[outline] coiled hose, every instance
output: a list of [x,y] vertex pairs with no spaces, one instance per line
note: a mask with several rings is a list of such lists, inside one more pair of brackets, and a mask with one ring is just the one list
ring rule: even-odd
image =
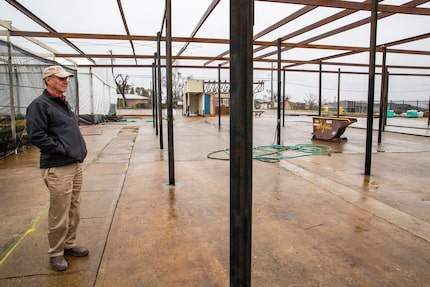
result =
[[[273,144],[269,146],[260,146],[253,149],[253,159],[254,159],[266,162],[278,162],[283,159],[294,158],[306,156],[321,155],[325,155],[330,156],[332,149],[330,146],[322,144],[299,144],[292,146],[286,146]],[[225,149],[212,152],[206,156],[211,159],[222,160],[229,160],[229,149],[225,147]],[[224,157],[216,155],[224,152]]]

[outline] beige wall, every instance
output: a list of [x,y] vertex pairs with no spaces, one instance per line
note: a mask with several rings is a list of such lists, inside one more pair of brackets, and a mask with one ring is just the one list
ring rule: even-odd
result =
[[188,79],[186,83],[185,92],[186,93],[203,93],[204,85],[204,81],[202,80],[198,80]]

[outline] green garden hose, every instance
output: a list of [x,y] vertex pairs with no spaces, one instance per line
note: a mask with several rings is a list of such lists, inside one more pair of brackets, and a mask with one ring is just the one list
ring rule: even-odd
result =
[[[330,146],[321,144],[298,144],[294,146],[290,146],[278,145],[274,144],[269,146],[260,146],[253,149],[253,159],[254,159],[266,162],[278,162],[283,159],[294,158],[306,156],[319,155],[330,155],[332,150]],[[222,160],[229,160],[229,149],[225,147],[225,149],[212,152],[206,156],[211,159]],[[220,153],[224,153],[225,156],[215,156]]]

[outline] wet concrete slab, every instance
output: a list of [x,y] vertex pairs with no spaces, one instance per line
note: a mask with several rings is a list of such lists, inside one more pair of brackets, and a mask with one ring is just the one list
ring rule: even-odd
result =
[[[174,123],[175,172],[176,186],[168,186],[167,134],[164,135],[164,149],[160,151],[160,143],[149,117],[139,114],[130,121],[82,127],[89,149],[89,155],[85,163],[81,226],[77,241],[91,249],[88,258],[68,258],[70,267],[64,272],[51,271],[47,257],[46,216],[47,192],[42,184],[34,155],[25,154],[12,165],[0,163],[1,197],[10,200],[11,209],[1,200],[2,223],[0,277],[0,286],[229,286],[229,161],[207,158],[211,153],[220,158],[228,157],[223,150],[229,146],[229,117],[223,117],[220,129],[217,118],[183,117],[177,114]],[[383,150],[375,144],[372,159],[372,177],[364,176],[365,129],[352,126],[345,131],[348,141],[340,143],[312,141],[312,124],[306,116],[290,116],[282,130],[282,144],[286,146],[301,144],[326,144],[333,148],[332,156],[310,155],[290,151],[285,159],[271,163],[255,160],[253,164],[253,223],[252,286],[430,286],[430,232],[429,199],[430,137],[383,133]],[[275,114],[265,113],[262,117],[254,119],[254,143],[256,147],[274,143],[276,127]],[[32,186],[31,201],[25,190]],[[19,192],[11,200],[10,190]],[[20,181],[24,174],[30,178]]]

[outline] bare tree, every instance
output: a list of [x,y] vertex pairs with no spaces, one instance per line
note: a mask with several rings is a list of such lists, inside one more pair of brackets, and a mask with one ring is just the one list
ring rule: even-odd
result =
[[150,90],[147,89],[143,87],[136,87],[135,90],[138,95],[143,96],[149,97],[150,95]]
[[[173,102],[176,103],[182,99],[183,95],[183,91],[185,83],[180,72],[176,69],[173,69],[172,74],[172,90]],[[165,76],[163,76],[163,86],[166,87],[167,85]]]
[[132,85],[128,83],[129,76],[127,75],[125,75],[119,74],[115,76],[115,80],[117,88],[117,93],[121,94],[123,99],[124,106],[126,107],[127,105],[127,103],[125,95]]
[[172,78],[172,82],[173,102],[176,103],[182,100],[183,96],[183,92],[184,86],[185,84],[180,72],[176,70],[173,70]]
[[312,93],[306,93],[304,97],[305,106],[309,107],[307,108],[309,109],[313,109],[317,107],[316,100],[316,96]]

